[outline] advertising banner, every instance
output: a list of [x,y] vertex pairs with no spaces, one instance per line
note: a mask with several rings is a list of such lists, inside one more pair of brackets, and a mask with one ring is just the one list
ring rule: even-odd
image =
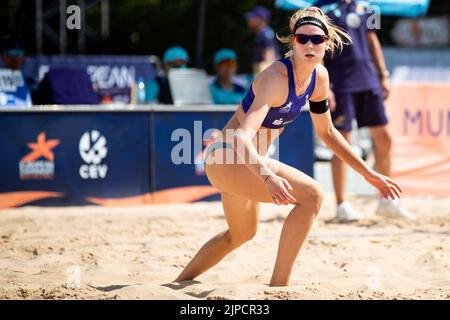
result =
[[147,113],[34,113],[0,113],[0,145],[2,149],[0,160],[0,207],[13,207],[38,201],[42,205],[80,205],[94,203],[96,198],[108,198],[127,197],[149,193],[149,118]]
[[387,105],[390,123],[389,128],[394,139],[393,150],[393,175],[401,184],[405,190],[405,194],[425,196],[450,196],[450,84],[444,83],[432,83],[428,84],[422,83],[397,83],[393,86]]
[[[2,151],[0,159],[0,209],[25,205],[83,205],[122,206],[167,203],[182,203],[199,201],[220,200],[219,191],[211,186],[204,172],[203,153],[213,133],[222,129],[232,115],[231,111],[206,112],[202,111],[175,112],[171,111],[97,112],[43,112],[0,112],[0,147]],[[308,113],[303,113],[298,120],[287,126],[280,139],[269,148],[269,155],[299,169],[313,177],[313,141],[311,120]],[[187,146],[180,154],[180,145]]]

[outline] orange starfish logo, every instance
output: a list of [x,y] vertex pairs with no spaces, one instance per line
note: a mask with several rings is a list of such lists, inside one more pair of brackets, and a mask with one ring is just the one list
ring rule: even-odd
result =
[[44,132],[38,134],[37,143],[27,143],[28,147],[33,150],[20,160],[23,162],[31,162],[36,160],[41,157],[43,157],[50,161],[54,161],[54,155],[51,150],[57,146],[61,141],[54,139],[46,141],[46,136]]

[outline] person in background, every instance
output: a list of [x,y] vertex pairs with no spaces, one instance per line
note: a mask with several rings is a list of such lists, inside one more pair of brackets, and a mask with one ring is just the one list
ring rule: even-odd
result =
[[[21,71],[25,61],[25,49],[22,42],[19,39],[9,38],[4,40],[2,48],[2,57],[3,67],[8,69],[17,70]],[[38,83],[32,78],[23,75],[26,84],[31,95],[31,99],[35,105],[37,102],[37,95]]]
[[230,49],[225,48],[217,51],[214,56],[214,61],[217,77],[214,82],[210,86],[210,90],[214,104],[238,104],[243,98],[245,94],[245,88],[233,82],[233,77],[235,76],[237,69],[237,57],[234,51]]
[[[323,11],[340,27],[347,31],[353,40],[353,45],[345,47],[342,52],[324,60],[325,65],[329,71],[330,79],[329,103],[334,125],[348,142],[351,143],[352,122],[356,118],[358,127],[368,127],[374,143],[375,161],[375,169],[383,175],[390,176],[391,172],[391,161],[392,139],[387,129],[388,118],[385,111],[384,100],[389,96],[389,73],[386,68],[381,46],[376,34],[368,22],[370,15],[370,11],[365,1],[341,0],[336,3],[322,7]],[[346,164],[335,155],[332,160],[332,173],[337,205],[336,216],[338,221],[353,221],[361,219],[361,214],[353,210],[350,204],[345,200],[344,195],[346,176]],[[381,198],[375,214],[384,216],[414,219],[414,215],[401,207],[398,201]]]
[[156,79],[158,86],[159,90],[158,95],[158,99],[159,103],[166,104],[173,104],[173,99],[171,94],[170,87],[168,79],[168,75],[169,71],[173,68],[186,68],[190,60],[189,56],[187,52],[184,48],[178,46],[174,46],[167,49],[164,54],[163,59],[163,64],[164,74],[157,77]]
[[[183,47],[175,46],[167,49],[163,56],[163,64],[162,69],[158,67],[157,76],[153,80],[145,81],[141,76],[137,79],[131,90],[131,104],[140,103],[139,100],[145,100],[145,103],[152,103],[156,102],[162,104],[173,104],[173,100],[169,83],[168,76],[169,71],[173,68],[186,68],[190,60],[188,53]],[[142,82],[145,89],[145,97],[138,98],[138,91],[140,88]]]
[[254,75],[256,75],[268,67],[274,61],[279,58],[279,49],[273,29],[269,26],[270,18],[270,11],[266,8],[262,6],[255,6],[251,11],[246,13],[245,16],[249,28],[255,35],[255,40],[252,51],[252,63]]

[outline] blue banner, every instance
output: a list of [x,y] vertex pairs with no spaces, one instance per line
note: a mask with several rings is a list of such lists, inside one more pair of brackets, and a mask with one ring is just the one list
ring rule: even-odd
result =
[[[0,193],[11,193],[19,201],[25,201],[35,193],[35,200],[40,200],[40,204],[67,205],[75,205],[95,203],[97,198],[105,199],[140,195],[149,193],[149,118],[148,113],[37,113],[10,114],[6,113],[0,114],[0,145],[3,151],[0,160],[1,175],[0,184]],[[55,195],[51,192],[60,193],[51,199],[48,195]]]
[[[214,112],[194,111],[178,112],[150,111],[128,112],[124,111],[106,112],[31,112],[0,112],[0,147],[2,151],[0,161],[0,209],[30,204],[39,205],[79,205],[94,204],[106,206],[120,206],[161,203],[188,202],[219,199],[219,191],[211,186],[205,174],[202,160],[204,150],[212,136],[224,127],[233,112]],[[313,177],[313,136],[311,120],[308,113],[303,113],[297,120],[285,128],[279,142],[273,144],[275,149],[268,152],[276,154],[281,161],[296,168]],[[183,136],[187,147],[182,154],[188,161],[182,162],[175,155]]]

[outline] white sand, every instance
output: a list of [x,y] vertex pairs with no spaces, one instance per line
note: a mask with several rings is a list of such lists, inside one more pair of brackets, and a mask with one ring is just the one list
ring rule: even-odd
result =
[[[404,204],[419,217],[416,222],[390,221],[372,215],[377,203],[372,197],[350,197],[354,206],[365,214],[365,220],[354,224],[337,224],[331,221],[334,208],[332,197],[328,195],[317,221],[297,261],[290,286],[281,288],[268,287],[282,223],[290,208],[266,204],[261,205],[260,229],[254,239],[229,255],[223,261],[193,282],[188,282],[177,286],[165,285],[174,279],[201,245],[212,236],[226,228],[220,202],[124,208],[83,207],[49,208],[28,207],[0,212],[0,299],[7,299],[199,299],[442,299],[450,299],[450,199],[405,199]],[[77,273],[80,281],[77,288]]]

